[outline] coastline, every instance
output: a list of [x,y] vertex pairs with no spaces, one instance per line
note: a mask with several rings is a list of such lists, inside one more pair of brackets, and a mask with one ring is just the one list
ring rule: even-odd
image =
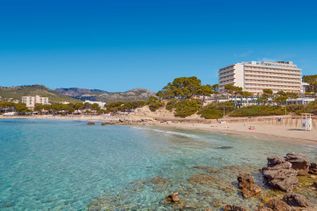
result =
[[[169,119],[129,115],[122,115],[110,116],[106,115],[90,116],[86,115],[76,116],[63,116],[41,115],[39,116],[0,116],[0,119],[30,119],[68,121],[78,121],[97,122],[116,125],[128,125],[146,127],[160,127],[166,129],[178,129],[192,131],[200,131],[205,132],[227,134],[237,136],[252,137],[264,139],[276,139],[280,141],[287,141],[291,143],[312,144],[317,144],[317,131],[315,127],[312,131],[304,131],[293,125],[289,126],[281,124],[273,125],[275,124],[269,124],[265,122],[247,122],[238,118],[231,122],[230,121],[226,122],[226,121],[220,123],[215,120],[204,121],[197,119],[190,120],[188,119],[181,120],[176,118],[174,119]],[[250,130],[251,125],[254,129]]]

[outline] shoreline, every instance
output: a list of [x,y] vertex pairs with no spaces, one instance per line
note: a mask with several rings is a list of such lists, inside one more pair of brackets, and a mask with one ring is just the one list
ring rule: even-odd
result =
[[[264,122],[255,122],[235,121],[239,118],[232,122],[221,124],[214,120],[203,121],[197,119],[192,122],[187,119],[183,122],[178,119],[173,120],[171,119],[164,121],[162,119],[158,120],[157,118],[125,115],[111,116],[100,115],[96,116],[64,116],[42,115],[40,116],[0,116],[0,120],[5,119],[19,119],[42,120],[71,121],[75,121],[98,122],[102,123],[104,122],[110,125],[121,125],[147,127],[160,127],[166,129],[177,129],[191,131],[196,131],[225,134],[252,138],[252,137],[264,139],[278,139],[278,141],[286,141],[292,143],[313,144],[317,144],[317,131],[315,127],[312,131],[305,131],[292,127],[287,127],[284,125],[271,125]],[[247,129],[252,125],[255,129],[253,130]]]

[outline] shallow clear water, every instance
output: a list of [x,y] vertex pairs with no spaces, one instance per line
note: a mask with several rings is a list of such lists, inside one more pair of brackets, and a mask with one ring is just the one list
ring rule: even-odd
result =
[[[234,188],[233,183],[236,179],[237,171],[243,170],[251,172],[257,177],[256,170],[266,164],[266,157],[273,154],[283,155],[292,151],[305,153],[312,159],[317,160],[317,150],[316,145],[299,145],[273,140],[261,140],[255,137],[249,138],[189,131],[177,131],[149,128],[142,128],[123,126],[87,126],[85,122],[73,121],[15,120],[0,120],[0,210],[85,210],[91,202],[97,202],[111,209],[116,207],[132,209],[151,208],[169,208],[162,202],[165,196],[174,191],[179,191],[182,196],[189,206],[212,207],[216,200],[221,200],[227,203],[243,203],[252,208],[252,202],[243,202],[241,198],[236,192],[224,191],[222,186],[227,185]],[[211,185],[198,184],[193,180],[189,180],[192,176],[206,173],[206,166],[219,170],[212,175],[218,180]],[[153,178],[159,178],[165,181],[153,182]]]

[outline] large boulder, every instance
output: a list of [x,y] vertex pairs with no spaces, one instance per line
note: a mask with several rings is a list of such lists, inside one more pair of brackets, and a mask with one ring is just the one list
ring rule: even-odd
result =
[[288,205],[296,207],[304,207],[306,208],[310,206],[310,204],[306,198],[305,196],[299,194],[293,193],[290,193],[286,194],[283,198],[283,199]]
[[226,211],[248,211],[244,208],[239,206],[233,205],[226,205],[223,210]]
[[298,153],[289,153],[285,156],[285,160],[291,163],[292,164],[292,168],[298,171],[298,175],[302,175],[301,176],[309,174],[308,173],[310,164],[309,160],[304,154]]
[[317,164],[315,163],[311,163],[309,167],[309,173],[312,174],[317,175]]
[[238,181],[238,186],[241,191],[243,197],[245,198],[249,198],[254,196],[260,193],[261,192],[261,188],[257,185],[255,183],[253,177],[249,174],[240,174],[237,179]]
[[261,211],[270,210],[275,211],[290,211],[292,210],[290,206],[286,203],[283,201],[279,199],[272,199],[264,206],[266,207],[258,210]]
[[268,160],[268,167],[266,167],[262,169],[262,173],[267,182],[267,184],[273,188],[288,192],[293,190],[293,189],[298,183],[297,175],[297,171],[292,168],[292,164],[291,163],[286,161],[282,158],[274,157],[270,157],[266,160]]

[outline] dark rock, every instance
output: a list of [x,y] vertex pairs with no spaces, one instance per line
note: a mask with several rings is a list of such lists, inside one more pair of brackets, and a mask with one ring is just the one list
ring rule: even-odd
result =
[[288,162],[284,161],[283,163],[281,159],[276,159],[268,158],[268,167],[262,169],[262,173],[267,182],[268,185],[274,188],[284,191],[288,192],[293,190],[293,189],[298,183],[297,175],[297,171],[291,168],[292,164]]
[[217,149],[232,149],[234,147],[230,146],[218,146]]
[[292,210],[290,206],[283,201],[279,199],[271,199],[266,205],[266,207],[273,211],[290,211]]
[[179,203],[180,202],[179,193],[177,192],[175,192],[171,194],[165,198],[165,201],[169,203]]
[[288,193],[290,194],[286,194],[283,198],[283,199],[288,205],[296,207],[309,207],[310,205],[310,204],[306,198],[305,196],[299,194],[293,193]]
[[101,125],[104,126],[109,125],[113,125],[115,123],[109,122],[102,122]]
[[304,154],[298,153],[289,153],[285,156],[285,160],[291,163],[292,164],[292,168],[298,171],[298,175],[302,175],[301,176],[309,174],[308,173],[310,164],[309,160]]
[[275,156],[271,156],[273,157],[269,157],[267,158],[268,164],[267,163],[268,167],[272,167],[277,165],[280,164],[285,163],[285,159],[283,157]]
[[248,210],[242,207],[233,205],[227,205],[224,207],[224,211],[246,211]]
[[95,125],[95,122],[87,122],[87,125]]
[[209,166],[193,166],[194,169],[197,169],[202,170],[210,174],[218,173],[219,171],[220,170]]
[[237,179],[238,179],[238,185],[241,190],[242,196],[245,198],[249,198],[254,196],[260,193],[261,192],[261,188],[257,185],[255,183],[253,177],[249,174],[240,174]]
[[317,175],[317,164],[315,163],[311,163],[309,167],[309,173],[312,174]]
[[315,182],[314,181],[313,186],[317,191],[317,182]]

